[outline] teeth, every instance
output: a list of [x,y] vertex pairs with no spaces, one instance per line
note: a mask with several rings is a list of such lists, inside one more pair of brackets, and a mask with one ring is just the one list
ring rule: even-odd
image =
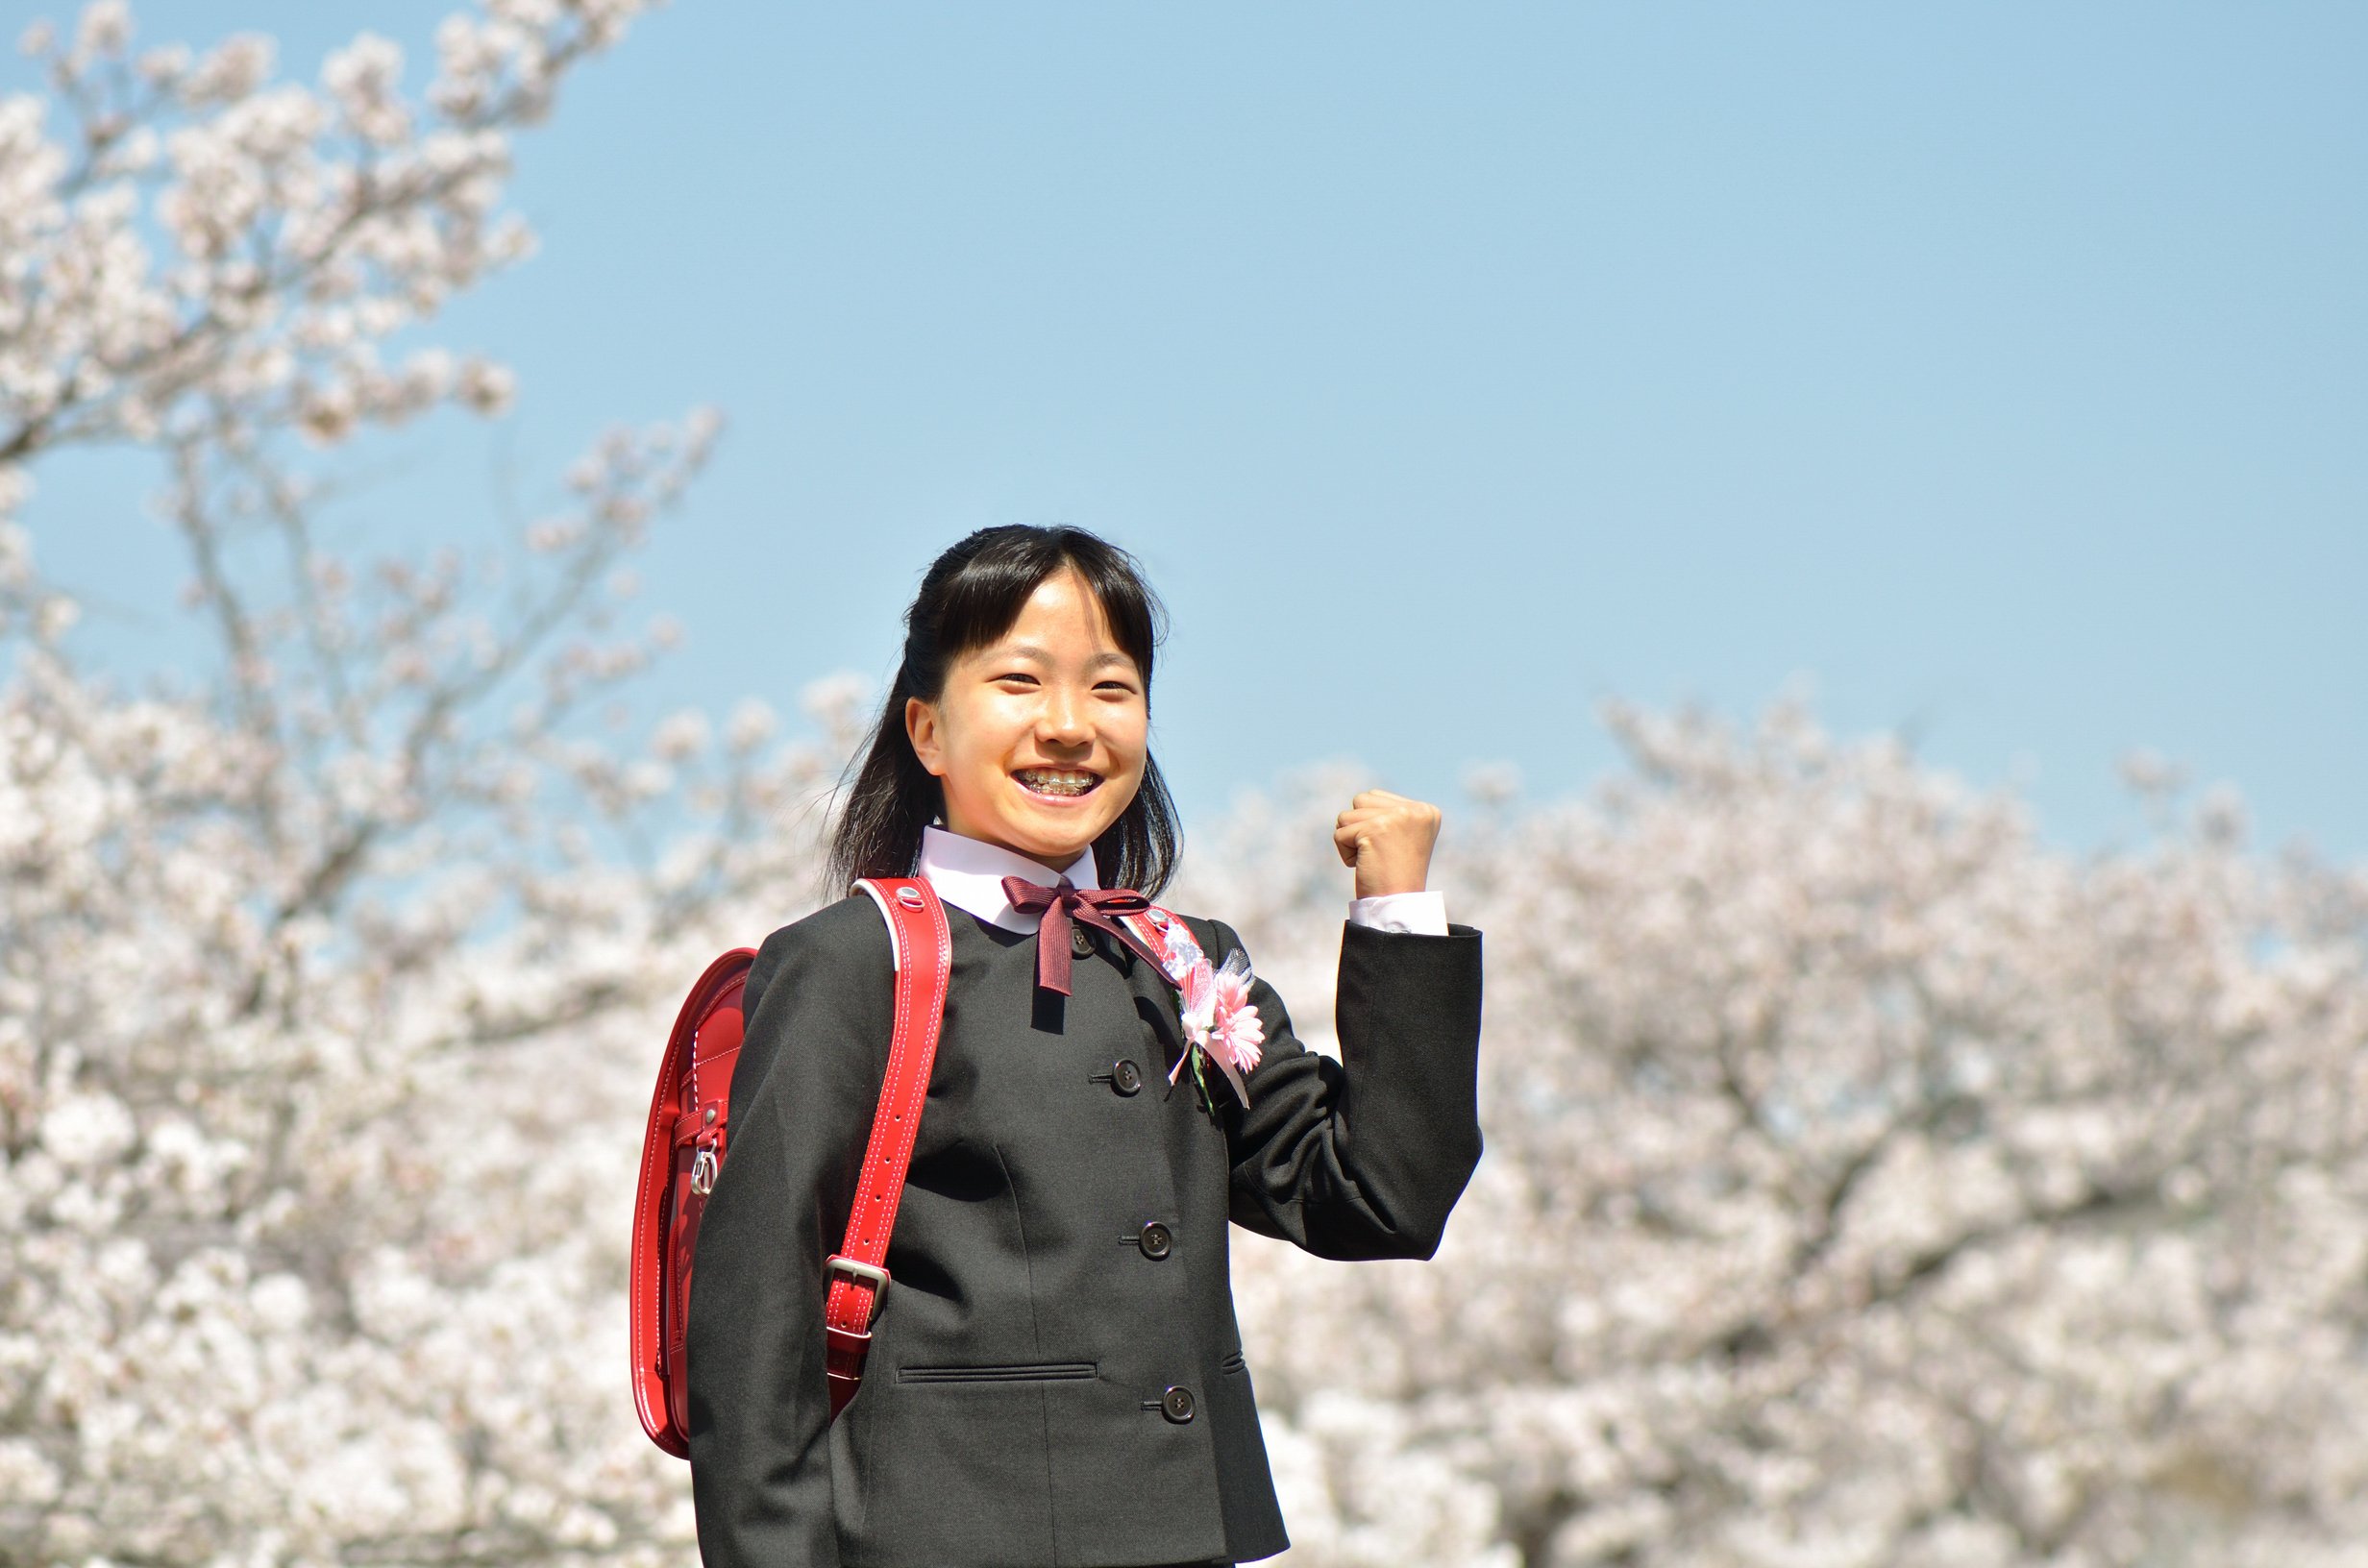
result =
[[1054,770],[1022,770],[1016,775],[1025,787],[1038,793],[1069,796],[1083,795],[1099,783],[1098,775],[1084,772]]

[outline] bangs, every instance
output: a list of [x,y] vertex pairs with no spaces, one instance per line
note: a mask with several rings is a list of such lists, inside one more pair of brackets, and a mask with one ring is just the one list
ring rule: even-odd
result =
[[1134,661],[1148,691],[1157,645],[1166,632],[1164,608],[1145,584],[1136,562],[1124,551],[1084,530],[1063,527],[1024,532],[991,541],[958,568],[945,584],[931,639],[945,664],[1007,635],[1037,588],[1063,569],[1073,568],[1088,585],[1108,623],[1113,639]]

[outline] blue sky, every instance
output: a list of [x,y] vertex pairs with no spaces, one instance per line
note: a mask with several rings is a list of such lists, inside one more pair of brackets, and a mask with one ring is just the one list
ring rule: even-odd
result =
[[[710,474],[644,554],[642,605],[687,619],[691,639],[645,685],[646,712],[762,694],[787,710],[808,677],[892,670],[902,604],[933,551],[983,523],[1076,522],[1136,549],[1175,615],[1154,697],[1155,745],[1193,821],[1297,763],[1357,757],[1384,783],[1450,804],[1468,763],[1511,761],[1536,799],[1582,791],[1616,760],[1593,699],[1700,700],[1743,723],[1791,679],[1838,733],[1905,729],[1920,755],[1983,786],[2019,781],[2052,843],[2082,849],[2127,842],[2139,827],[2112,762],[2141,745],[2244,792],[2263,844],[2298,836],[2349,860],[2368,853],[2368,11],[2355,6],[2020,5],[800,5],[676,0],[569,84],[553,123],[522,139],[515,193],[544,249],[443,317],[438,339],[508,358],[521,374],[521,408],[499,428],[439,418],[356,453],[373,485],[334,514],[357,536],[492,538],[499,473],[515,471],[531,505],[599,428],[717,403],[731,421]],[[120,455],[46,467],[29,519],[45,564],[94,597],[83,646],[130,669],[169,656],[182,567],[138,500],[155,476]],[[141,43],[271,31],[294,75],[363,26],[402,41],[421,86],[440,4],[155,0],[137,8]],[[0,91],[31,85],[12,55]]]

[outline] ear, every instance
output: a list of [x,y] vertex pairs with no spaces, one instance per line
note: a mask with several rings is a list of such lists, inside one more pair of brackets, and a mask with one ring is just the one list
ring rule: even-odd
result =
[[942,777],[945,772],[937,709],[935,705],[917,698],[908,698],[904,712],[905,731],[915,755],[929,774]]

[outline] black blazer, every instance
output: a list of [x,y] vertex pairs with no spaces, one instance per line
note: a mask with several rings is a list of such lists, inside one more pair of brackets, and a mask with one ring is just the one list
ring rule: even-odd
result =
[[[1213,1119],[1185,1071],[1172,1090],[1166,1077],[1181,1049],[1176,992],[1156,969],[1098,933],[1066,999],[1034,987],[1036,937],[1010,933],[950,905],[953,961],[944,1028],[886,1267],[890,1270],[860,1390],[834,1423],[828,1417],[822,1338],[823,1260],[838,1248],[887,1061],[892,990],[888,937],[876,908],[858,893],[775,932],[763,943],[747,984],[748,1030],[732,1084],[729,1153],[702,1220],[688,1311],[689,1441],[700,1549],[708,1568],[1067,1568],[1259,1558],[1287,1547],[1228,1288],[1227,1219],[1331,1258],[1429,1258],[1482,1150],[1474,1096],[1482,974],[1480,933],[1461,925],[1443,938],[1345,927],[1336,1018],[1344,1066],[1304,1048],[1263,978],[1251,990],[1267,1035],[1246,1112],[1212,1066]],[[1190,920],[1213,962],[1241,944],[1221,922]]]

